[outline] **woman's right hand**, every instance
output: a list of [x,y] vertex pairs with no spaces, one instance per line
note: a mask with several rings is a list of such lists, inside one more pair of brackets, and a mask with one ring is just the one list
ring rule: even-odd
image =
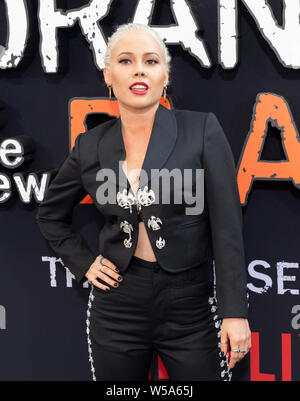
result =
[[122,276],[117,272],[117,268],[110,260],[106,258],[102,259],[102,265],[100,265],[100,259],[102,255],[100,253],[96,258],[85,275],[87,278],[89,283],[105,291],[110,289],[110,287],[105,285],[101,283],[96,279],[100,278],[103,281],[114,287],[118,287],[119,283],[123,280]]

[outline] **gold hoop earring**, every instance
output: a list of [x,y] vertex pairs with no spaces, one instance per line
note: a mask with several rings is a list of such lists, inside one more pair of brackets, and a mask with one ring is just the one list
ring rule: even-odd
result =
[[166,94],[167,86],[165,86],[163,90],[164,103],[165,102],[166,104]]

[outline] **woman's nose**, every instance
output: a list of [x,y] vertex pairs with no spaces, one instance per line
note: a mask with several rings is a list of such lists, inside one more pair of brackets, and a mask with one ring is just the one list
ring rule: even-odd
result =
[[137,76],[144,76],[145,75],[144,71],[140,70],[137,70],[134,75]]
[[135,76],[144,76],[145,74],[145,73],[142,61],[141,62],[137,62],[135,66]]

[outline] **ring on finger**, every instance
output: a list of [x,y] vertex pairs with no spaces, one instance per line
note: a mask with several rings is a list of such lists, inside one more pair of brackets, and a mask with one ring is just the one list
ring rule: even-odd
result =
[[231,350],[231,351],[236,353],[240,353],[242,351],[239,349],[237,350]]
[[100,264],[101,268],[103,266],[102,261],[103,263],[104,258],[102,255],[100,258],[100,262],[99,260]]

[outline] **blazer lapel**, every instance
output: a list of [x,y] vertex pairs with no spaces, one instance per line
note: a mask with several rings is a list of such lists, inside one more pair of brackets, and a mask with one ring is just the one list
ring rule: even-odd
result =
[[[160,104],[157,108],[150,138],[142,167],[143,172],[140,177],[139,186],[142,189],[145,185],[149,185],[149,180],[159,173],[159,169],[163,167],[172,151],[175,145],[177,137],[177,122],[174,113]],[[119,162],[126,160],[126,152],[121,129],[121,120],[119,116],[110,126],[100,141],[98,146],[98,155],[101,169],[110,169],[114,171],[116,179],[116,184],[117,190],[122,189],[131,190],[130,184]],[[151,175],[151,169],[157,169],[156,173]],[[108,180],[112,181],[111,177],[108,176]]]

